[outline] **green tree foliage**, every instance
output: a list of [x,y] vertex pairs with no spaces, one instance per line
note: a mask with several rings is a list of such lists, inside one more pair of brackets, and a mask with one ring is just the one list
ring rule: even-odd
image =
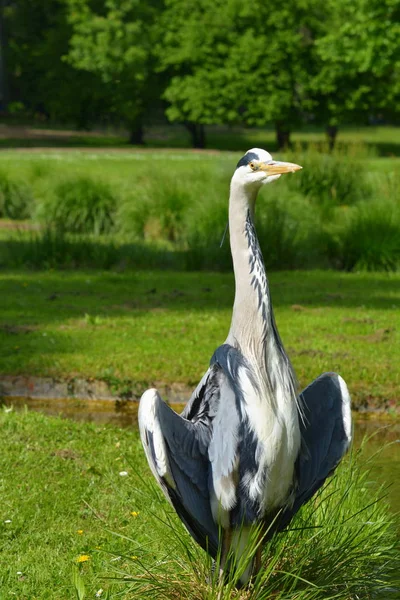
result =
[[143,123],[147,112],[154,104],[161,93],[155,77],[155,68],[153,52],[153,23],[161,8],[160,0],[151,0],[144,2],[137,0],[101,0],[94,2],[87,0],[68,0],[70,22],[73,28],[68,57],[69,63],[78,69],[98,75],[106,86],[115,112],[129,129],[131,143],[139,143],[143,141]]
[[288,142],[288,133],[291,127],[300,123],[306,111],[312,108],[308,91],[308,81],[314,69],[314,40],[320,29],[323,10],[321,1],[295,0],[277,4],[256,0],[251,3],[244,3],[239,0],[167,0],[165,12],[161,19],[162,41],[157,49],[162,69],[168,69],[172,76],[164,97],[171,103],[166,115],[173,121],[186,121],[205,124],[244,122],[249,125],[264,125],[272,121],[276,125],[279,146]]
[[330,0],[326,2],[303,0],[276,4],[255,0],[249,4],[238,0],[167,0],[165,12],[161,20],[162,42],[159,47],[160,66],[172,74],[165,96],[170,103],[167,114],[171,120],[205,124],[244,122],[249,125],[261,126],[272,122],[276,126],[278,146],[288,144],[290,129],[310,119],[326,126],[333,146],[338,124],[346,122],[365,122],[369,116],[379,114],[393,121],[399,109],[400,69],[400,0]]
[[90,73],[79,73],[62,59],[67,50],[72,29],[67,20],[67,14],[64,0],[16,0],[4,6],[4,35],[6,39],[4,45],[11,100],[18,103],[25,112],[32,115],[38,114],[53,120],[73,122],[80,128],[90,127],[95,115],[97,122],[107,110],[107,96],[105,88],[97,77]]
[[311,121],[327,127],[333,144],[338,126],[343,123],[365,122],[372,116],[394,121],[399,117],[400,99],[400,0],[288,0],[283,3],[233,0],[0,0],[0,95],[33,114],[39,113],[52,120],[75,121],[80,128],[104,121],[122,124],[129,129],[131,143],[142,143],[144,125],[167,103],[166,113],[169,121],[185,123],[192,135],[194,145],[205,146],[204,126],[217,124],[258,126],[275,125],[279,147],[289,144],[291,129]]
[[315,110],[318,121],[333,128],[344,122],[366,122],[369,116],[380,115],[392,120],[400,108],[400,0],[328,0],[326,6],[330,18],[326,33],[316,41],[318,68],[311,86],[315,95]]

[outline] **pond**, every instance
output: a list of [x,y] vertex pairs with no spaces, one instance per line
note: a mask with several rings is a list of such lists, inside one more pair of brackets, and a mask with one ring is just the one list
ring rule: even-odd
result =
[[[354,441],[357,448],[364,439],[368,438],[366,449],[366,456],[374,456],[371,474],[377,485],[385,484],[389,486],[386,492],[390,505],[394,512],[400,513],[400,421],[385,421],[370,417],[367,419],[355,418]],[[133,402],[121,403],[117,402],[92,400],[86,401],[71,399],[40,399],[15,398],[6,400],[6,404],[13,405],[15,409],[23,409],[26,405],[29,409],[42,412],[49,415],[58,416],[91,422],[101,425],[110,424],[122,427],[137,427],[137,418],[138,404]],[[179,412],[183,408],[183,404],[174,404],[174,409]]]

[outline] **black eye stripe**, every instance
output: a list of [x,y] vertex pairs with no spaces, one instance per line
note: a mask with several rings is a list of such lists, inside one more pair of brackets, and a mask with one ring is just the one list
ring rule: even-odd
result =
[[253,152],[248,152],[241,158],[237,164],[236,169],[243,166],[247,166],[250,162],[255,161],[259,161],[259,158],[257,154]]

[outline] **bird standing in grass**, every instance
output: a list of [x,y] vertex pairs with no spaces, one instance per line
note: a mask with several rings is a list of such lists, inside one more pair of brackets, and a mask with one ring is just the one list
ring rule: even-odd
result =
[[[214,352],[207,370],[181,415],[174,412],[161,398],[156,389],[147,390],[140,399],[139,422],[141,438],[150,467],[159,484],[193,538],[214,558],[220,554],[220,570],[237,568],[255,526],[266,537],[285,528],[295,513],[311,498],[337,466],[351,442],[351,415],[348,389],[342,378],[334,373],[322,374],[299,395],[294,372],[280,338],[274,318],[267,277],[254,223],[254,214],[257,195],[261,186],[279,179],[281,175],[301,170],[299,165],[274,160],[266,150],[255,148],[248,151],[238,163],[230,184],[229,217],[230,242],[235,276],[235,296],[231,325],[226,341]],[[251,559],[241,566],[240,582],[245,585],[261,566],[261,542]]]

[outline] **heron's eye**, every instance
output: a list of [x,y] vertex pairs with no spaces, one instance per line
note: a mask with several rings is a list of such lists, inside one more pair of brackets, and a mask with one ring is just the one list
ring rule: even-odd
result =
[[254,171],[257,170],[257,166],[254,162],[250,162],[249,164],[250,168]]

